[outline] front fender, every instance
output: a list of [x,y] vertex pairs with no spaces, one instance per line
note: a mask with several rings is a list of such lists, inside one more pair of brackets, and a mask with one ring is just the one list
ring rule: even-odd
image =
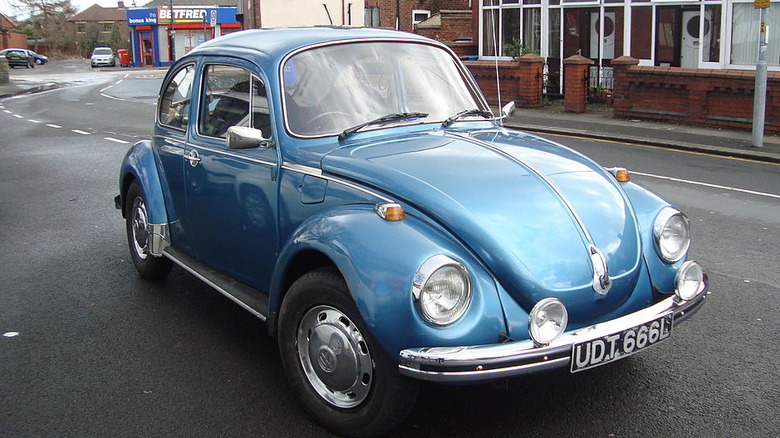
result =
[[169,220],[165,205],[161,179],[151,142],[147,140],[142,140],[133,145],[126,154],[122,162],[119,179],[122,214],[127,214],[124,210],[128,188],[133,181],[137,181],[144,195],[148,218],[150,224],[167,224]]
[[675,279],[677,271],[687,259],[687,256],[673,264],[666,263],[660,258],[656,249],[656,240],[654,236],[653,229],[656,217],[663,208],[671,205],[649,190],[637,183],[631,182],[623,185],[624,191],[628,196],[636,213],[640,228],[643,253],[649,272],[650,278],[655,289],[665,294],[672,294],[675,289]]
[[[349,291],[369,330],[390,357],[396,357],[401,350],[413,346],[438,345],[442,346],[475,345],[497,342],[507,331],[495,281],[475,259],[460,245],[440,230],[410,215],[400,222],[385,221],[375,214],[371,205],[349,205],[326,211],[305,221],[293,234],[282,249],[272,281],[269,308],[273,313],[278,312],[283,297],[285,272],[298,254],[305,251],[317,251],[330,259],[345,278]],[[462,263],[471,275],[473,291],[473,299],[465,315],[453,324],[442,327],[427,323],[417,310],[411,291],[414,277],[419,267],[429,258],[439,254],[444,254]]]

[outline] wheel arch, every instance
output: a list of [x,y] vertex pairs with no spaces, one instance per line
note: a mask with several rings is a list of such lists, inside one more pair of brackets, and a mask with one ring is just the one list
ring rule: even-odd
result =
[[169,223],[169,216],[165,205],[161,178],[150,140],[144,140],[133,145],[128,151],[122,163],[119,180],[122,211],[123,217],[127,214],[125,207],[128,189],[133,182],[137,181],[145,197],[145,201],[150,224],[164,224]]

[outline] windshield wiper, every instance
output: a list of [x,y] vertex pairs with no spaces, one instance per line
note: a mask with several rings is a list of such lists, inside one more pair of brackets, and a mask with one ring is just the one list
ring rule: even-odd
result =
[[494,116],[490,111],[477,109],[471,109],[462,111],[451,117],[445,120],[442,125],[444,127],[448,127],[453,123],[461,118],[471,116],[479,116],[492,119]]
[[419,112],[407,112],[403,113],[394,113],[383,116],[376,119],[365,122],[349,128],[343,131],[338,137],[339,141],[343,141],[347,137],[365,127],[371,125],[377,125],[397,121],[427,117],[430,114]]

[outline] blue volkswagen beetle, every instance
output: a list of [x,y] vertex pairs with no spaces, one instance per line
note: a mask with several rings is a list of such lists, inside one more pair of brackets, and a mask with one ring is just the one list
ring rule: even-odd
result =
[[419,382],[468,383],[529,374],[561,367],[577,373],[629,356],[675,335],[673,328],[703,303],[708,283],[700,265],[687,259],[690,223],[683,213],[633,181],[624,169],[605,169],[575,151],[542,138],[501,127],[465,66],[444,45],[416,35],[373,29],[313,28],[245,31],[208,41],[172,65],[162,84],[153,139],[134,144],[122,163],[116,204],[124,216],[132,260],[142,278],[164,277],[176,263],[264,321],[271,336],[276,336],[287,378],[309,412],[328,428],[346,435],[377,435],[397,426],[412,408]]

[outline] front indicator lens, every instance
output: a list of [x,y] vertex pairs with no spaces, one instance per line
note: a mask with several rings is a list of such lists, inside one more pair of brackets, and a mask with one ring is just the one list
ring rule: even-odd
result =
[[681,299],[687,301],[692,299],[700,293],[704,289],[705,285],[704,274],[702,268],[695,261],[686,261],[676,275],[676,287],[675,294]]
[[657,215],[654,227],[654,234],[656,241],[658,252],[662,259],[669,263],[674,263],[682,259],[686,254],[689,248],[690,242],[690,226],[688,218],[681,212],[670,207],[666,207]]
[[529,317],[529,331],[531,339],[538,345],[546,345],[553,341],[565,331],[568,321],[568,312],[562,302],[555,298],[545,298],[537,303],[530,312]]
[[376,205],[374,210],[381,218],[387,221],[401,221],[405,219],[405,212],[402,206],[396,203],[382,203]]
[[470,303],[472,295],[470,278],[465,268],[457,262],[446,256],[440,255],[427,260],[420,268],[415,277],[412,292],[419,311],[427,321],[437,325],[446,325],[455,322],[464,314]]

